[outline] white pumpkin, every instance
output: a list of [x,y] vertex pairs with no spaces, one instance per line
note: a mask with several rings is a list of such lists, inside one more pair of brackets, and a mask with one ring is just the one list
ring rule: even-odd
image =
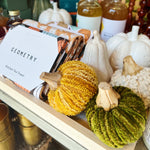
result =
[[54,2],[53,5],[53,9],[49,8],[45,10],[42,12],[41,13],[38,20],[40,23],[46,24],[52,21],[57,22],[62,22],[66,24],[72,24],[72,19],[70,14],[64,9],[59,9],[57,6],[57,2]]
[[141,97],[144,102],[146,108],[150,107],[150,68],[148,67],[142,67],[136,64],[132,57],[133,56],[126,56],[123,61],[123,68],[121,69],[116,70],[113,74],[111,78],[110,84],[113,86],[124,86],[129,88],[139,96]]
[[121,69],[123,66],[123,60],[125,56],[131,55],[135,61],[138,65],[146,67],[150,67],[150,39],[145,35],[141,35],[143,34],[138,35],[139,30],[139,26],[133,26],[132,29],[132,31],[126,34],[127,33],[121,33],[117,34],[108,40],[106,43],[107,48],[108,52],[109,60],[111,65],[114,70]]
[[105,42],[100,39],[100,35],[99,35],[98,31],[95,30],[93,33],[94,37],[93,39],[89,40],[85,48],[83,56],[81,59],[81,61],[88,65],[89,65],[94,68],[97,75],[98,81],[98,82],[105,81],[109,81],[111,76],[113,72],[113,71],[110,65],[108,57],[107,50]]

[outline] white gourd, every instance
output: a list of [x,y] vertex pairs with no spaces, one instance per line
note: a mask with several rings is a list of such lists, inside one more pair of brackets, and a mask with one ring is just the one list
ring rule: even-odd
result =
[[62,22],[66,24],[72,24],[72,19],[70,14],[64,9],[59,9],[57,5],[57,2],[54,2],[53,5],[53,9],[49,8],[45,10],[42,12],[41,13],[38,20],[40,23],[47,24],[52,21],[55,22]]
[[108,40],[106,43],[107,48],[108,52],[109,60],[111,65],[114,70],[121,69],[123,66],[123,60],[125,56],[131,55],[135,61],[138,65],[146,67],[150,67],[150,40],[147,36],[142,34],[138,35],[139,30],[139,26],[133,26],[132,29],[132,31],[126,34],[127,33],[121,33],[117,34]]
[[133,56],[126,56],[123,61],[123,68],[121,69],[116,70],[113,74],[111,78],[110,84],[113,86],[124,86],[129,88],[139,96],[143,99],[144,103],[146,108],[150,107],[150,68],[148,67],[143,67],[136,64],[132,57]]
[[113,72],[113,71],[110,65],[108,57],[107,50],[105,42],[100,39],[100,35],[99,35],[98,31],[95,30],[93,33],[94,37],[93,39],[89,40],[85,48],[85,49],[82,59],[81,57],[81,61],[88,65],[89,65],[94,68],[97,75],[98,81],[99,82],[105,81],[109,81]]

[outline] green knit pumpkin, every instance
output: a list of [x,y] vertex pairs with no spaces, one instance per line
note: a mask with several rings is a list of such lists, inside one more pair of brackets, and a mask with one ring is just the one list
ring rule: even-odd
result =
[[128,88],[120,86],[112,88],[108,83],[103,82],[99,84],[99,93],[87,104],[86,113],[86,117],[88,122],[91,129],[102,142],[111,147],[116,148],[120,148],[127,144],[132,143],[139,139],[142,135],[142,134],[145,129],[146,116],[146,112],[144,104],[141,98],[139,97]]

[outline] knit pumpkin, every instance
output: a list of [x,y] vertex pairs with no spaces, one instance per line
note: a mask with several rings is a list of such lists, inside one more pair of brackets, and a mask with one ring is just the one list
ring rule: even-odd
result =
[[47,73],[43,72],[40,77],[40,78],[48,83],[50,87],[50,90],[48,94],[48,100],[50,105],[56,110],[64,114],[69,116],[73,116],[78,114],[85,109],[86,105],[92,97],[96,94],[98,86],[98,82],[95,71],[89,66],[79,61],[68,61],[59,67],[57,72],[53,73]]
[[128,88],[120,86],[117,86],[112,88],[109,84],[105,82],[101,82],[98,87],[99,87],[99,94],[94,97],[87,105],[86,112],[86,117],[90,126],[92,130],[101,141],[107,145],[114,148],[120,148],[127,144],[132,143],[139,139],[142,135],[143,132],[145,128],[146,117],[146,113],[144,104],[141,98],[139,97]]
[[123,60],[123,68],[121,69],[116,70],[113,74],[110,82],[111,86],[124,86],[129,88],[139,96],[141,97],[144,102],[146,110],[149,106],[150,108],[150,68],[148,67],[144,67],[140,66],[136,63],[132,57],[132,56],[128,55],[130,56],[126,56]]

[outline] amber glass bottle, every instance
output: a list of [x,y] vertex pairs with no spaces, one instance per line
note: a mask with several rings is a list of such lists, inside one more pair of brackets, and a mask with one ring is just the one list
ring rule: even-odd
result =
[[22,22],[22,20],[20,16],[20,11],[19,10],[15,10],[13,11],[9,11],[9,20],[7,22],[7,29],[14,27],[17,25],[21,24]]
[[108,4],[107,2],[103,7],[103,14],[101,30],[101,38],[105,41],[106,41],[111,37],[118,33],[123,32],[124,32],[125,27],[128,15],[128,10],[127,6],[123,3],[122,4],[121,0],[110,0]]
[[101,5],[96,1],[98,0],[82,0],[80,1],[79,1],[77,13],[77,25],[78,27],[87,29],[92,30],[96,30],[100,31],[100,27],[102,15],[102,10]]
[[3,27],[1,26],[6,26],[7,20],[8,22],[8,18],[3,15],[3,10],[4,9],[0,8],[0,26]]
[[102,8],[103,11],[103,7],[107,7],[107,4],[108,6],[111,0],[101,0],[99,3],[101,4]]
[[6,24],[8,20],[8,18],[3,15],[3,10],[4,9],[0,8],[0,43],[4,37],[5,36],[7,31],[6,28]]

